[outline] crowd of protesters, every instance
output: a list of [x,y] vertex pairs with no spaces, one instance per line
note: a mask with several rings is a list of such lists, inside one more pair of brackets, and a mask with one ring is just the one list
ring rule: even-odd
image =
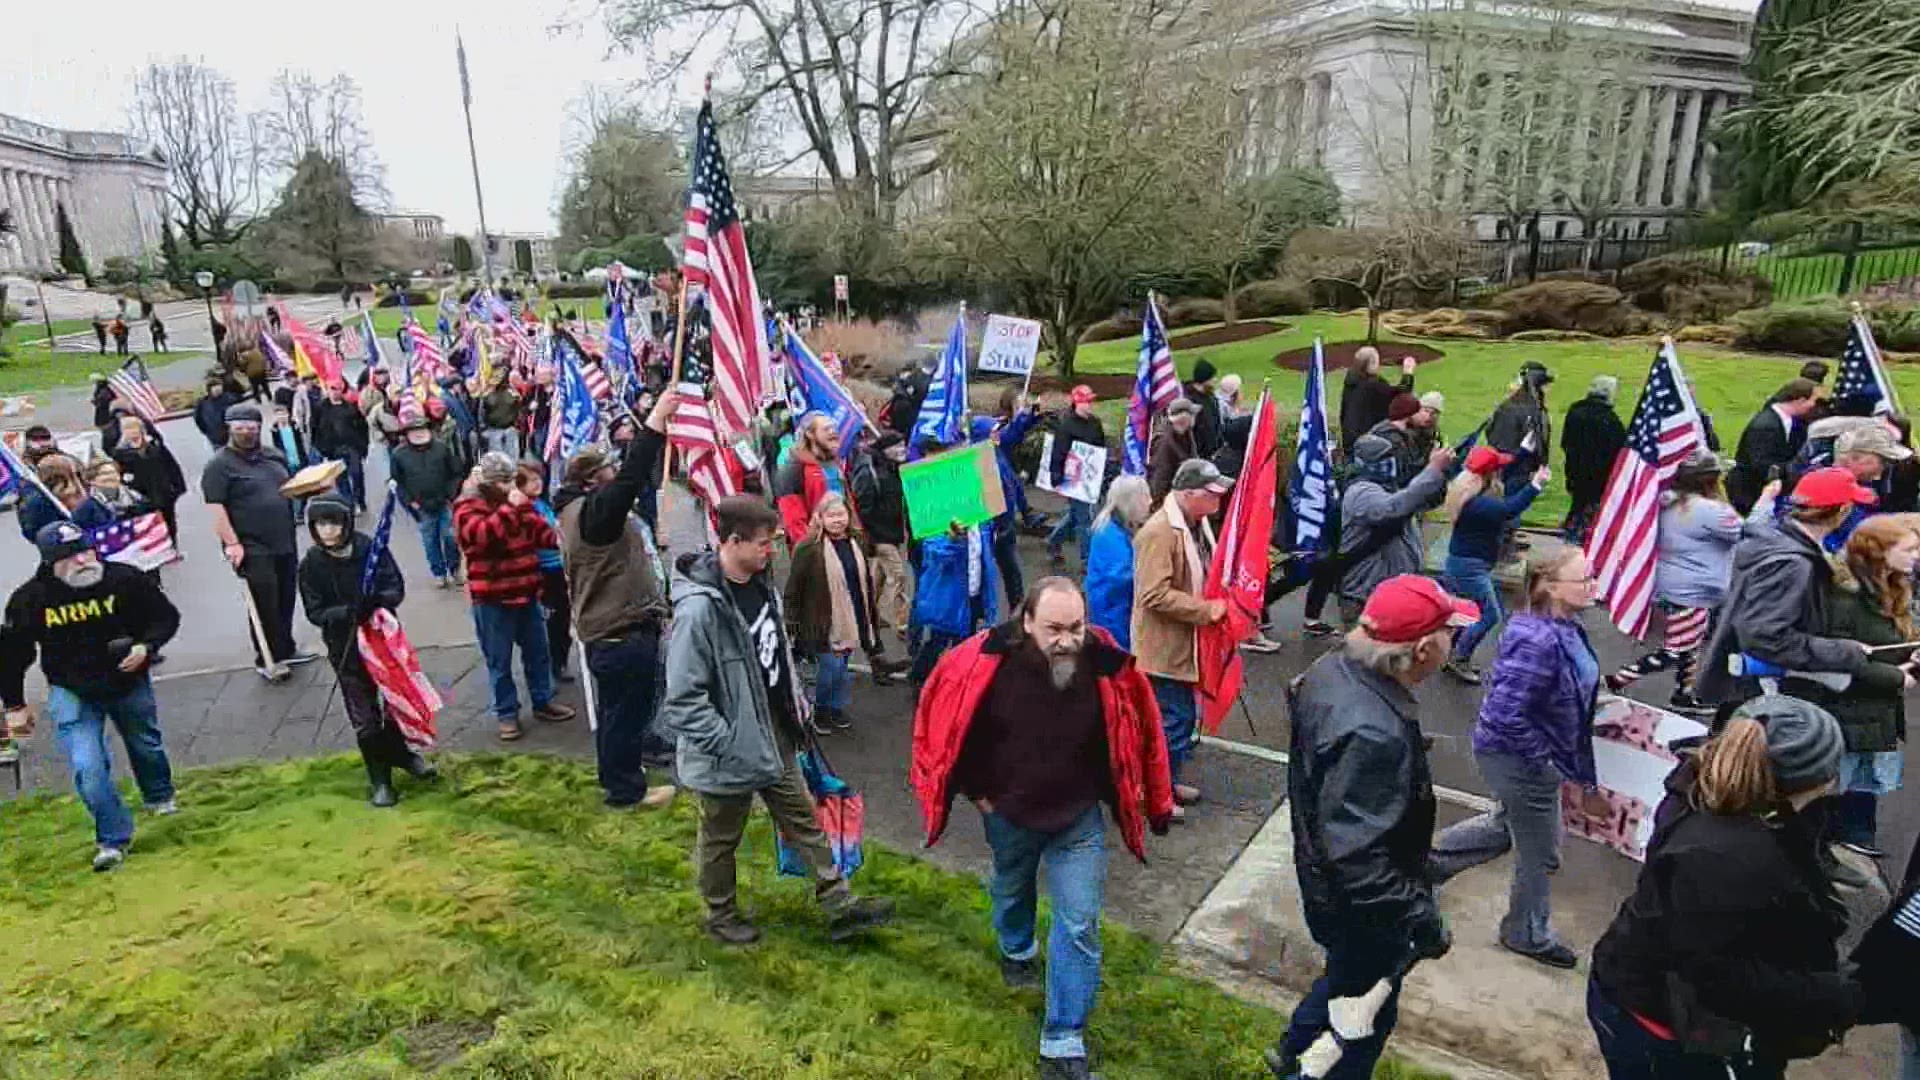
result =
[[[976,806],[993,860],[989,894],[1001,976],[1010,987],[1044,989],[1039,1068],[1048,1080],[1091,1077],[1086,1031],[1099,982],[1107,822],[1142,860],[1147,837],[1205,809],[1191,764],[1200,741],[1200,632],[1229,614],[1207,590],[1217,531],[1253,434],[1239,379],[1201,359],[1153,425],[1142,476],[1107,476],[1096,500],[1069,499],[1053,528],[1025,496],[1034,435],[1051,432],[1054,452],[1036,468],[1061,479],[1075,443],[1109,446],[1094,389],[1076,385],[1053,410],[1012,391],[961,436],[993,447],[1006,509],[987,521],[915,527],[901,475],[907,460],[952,448],[918,429],[930,372],[910,365],[879,412],[852,434],[827,415],[770,403],[754,424],[755,463],[724,450],[747,491],[707,505],[707,544],[673,554],[655,534],[677,391],[649,364],[606,417],[607,439],[549,460],[556,378],[547,363],[408,387],[377,362],[350,379],[287,378],[267,395],[212,381],[193,418],[214,451],[198,480],[216,544],[247,590],[258,674],[272,683],[320,656],[295,645],[296,611],[317,627],[367,771],[371,805],[396,804],[395,770],[430,783],[437,769],[403,737],[357,649],[356,630],[407,597],[404,574],[359,524],[381,501],[367,490],[365,461],[378,452],[438,589],[465,589],[501,741],[523,738],[523,706],[543,724],[575,720],[560,686],[591,679],[597,780],[609,809],[661,809],[686,790],[697,804],[696,877],[709,935],[733,946],[759,938],[738,897],[736,858],[756,795],[813,885],[835,941],[885,925],[893,903],[853,893],[796,755],[857,734],[855,686],[908,680],[917,696],[910,775],[930,843],[941,838],[956,793]],[[1477,436],[1458,449],[1439,436],[1444,398],[1417,393],[1411,357],[1390,381],[1371,346],[1344,373],[1326,554],[1288,552],[1284,467],[1268,604],[1305,587],[1304,637],[1337,633],[1321,614],[1332,599],[1346,635],[1289,687],[1288,809],[1305,920],[1327,967],[1265,1060],[1276,1077],[1366,1077],[1393,1028],[1406,972],[1452,947],[1439,893],[1471,866],[1514,855],[1500,946],[1562,971],[1581,959],[1550,925],[1566,791],[1593,817],[1606,813],[1591,742],[1598,699],[1671,673],[1670,707],[1712,721],[1711,737],[1680,752],[1639,884],[1591,958],[1589,1015],[1613,1080],[1701,1075],[1772,1079],[1858,1023],[1915,1021],[1884,964],[1848,962],[1827,869],[1843,854],[1879,859],[1878,801],[1900,787],[1905,693],[1915,686],[1913,583],[1920,538],[1920,479],[1905,422],[1827,395],[1813,366],[1772,395],[1741,434],[1730,470],[1709,444],[1680,465],[1662,499],[1653,582],[1663,630],[1658,648],[1607,671],[1587,636],[1595,573],[1583,552],[1626,432],[1606,375],[1565,413],[1560,444],[1572,504],[1557,541],[1518,536],[1519,520],[1551,480],[1550,370],[1529,361]],[[133,822],[111,783],[104,725],[119,729],[147,808],[177,808],[148,673],[180,622],[156,578],[98,558],[88,530],[157,510],[174,536],[186,479],[153,425],[114,407],[107,392],[96,419],[114,432],[110,454],[90,469],[30,431],[25,456],[37,474],[18,511],[41,567],[10,601],[0,645],[0,692],[14,733],[31,731],[23,674],[37,659],[50,685],[46,708],[96,828],[96,870],[121,864]],[[1471,745],[1494,808],[1440,831],[1416,690],[1439,671],[1484,688]],[[1042,533],[1052,575],[1025,587],[1018,540]],[[339,466],[329,491],[287,494],[292,477],[321,462]],[[1443,564],[1424,577],[1434,510],[1449,532]],[[1524,562],[1519,608],[1510,615],[1498,581],[1512,562]],[[1043,960],[1035,912],[1042,886],[1054,912]],[[1279,649],[1266,613],[1244,650]]]

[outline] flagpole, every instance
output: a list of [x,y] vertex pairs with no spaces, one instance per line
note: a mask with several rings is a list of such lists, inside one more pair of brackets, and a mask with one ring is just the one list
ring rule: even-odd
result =
[[484,211],[484,202],[477,159],[477,153],[471,116],[471,91],[464,44],[460,32],[456,29],[456,48],[467,139],[469,145],[470,163],[473,178],[481,236],[481,254],[486,282],[484,287],[491,287],[494,277],[490,241]]

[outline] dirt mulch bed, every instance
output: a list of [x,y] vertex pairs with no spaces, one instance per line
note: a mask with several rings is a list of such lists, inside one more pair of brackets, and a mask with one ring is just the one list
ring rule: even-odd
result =
[[1169,339],[1170,349],[1175,352],[1247,340],[1286,330],[1288,325],[1276,321],[1254,320],[1219,326],[1202,331],[1174,336]]
[[1065,394],[1075,385],[1088,385],[1100,399],[1129,397],[1132,392],[1135,376],[1126,374],[1082,374],[1070,381],[1064,380],[1057,374],[1036,372],[1031,385],[1031,393],[1036,395],[1052,393]]
[[[1382,370],[1397,369],[1400,358],[1411,355],[1421,366],[1442,359],[1445,354],[1440,350],[1426,345],[1404,342],[1388,342],[1376,345],[1381,355]],[[1324,343],[1323,352],[1327,372],[1331,375],[1348,367],[1356,351],[1367,344],[1363,341]],[[1309,346],[1279,353],[1272,359],[1275,366],[1294,371],[1307,371],[1311,362],[1313,348]]]

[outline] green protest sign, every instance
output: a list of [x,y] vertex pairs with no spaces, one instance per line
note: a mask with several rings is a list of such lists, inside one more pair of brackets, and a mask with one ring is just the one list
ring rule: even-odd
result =
[[950,451],[902,466],[901,477],[913,538],[922,539],[946,532],[953,522],[972,527],[1005,512],[1006,504],[992,444],[983,443]]

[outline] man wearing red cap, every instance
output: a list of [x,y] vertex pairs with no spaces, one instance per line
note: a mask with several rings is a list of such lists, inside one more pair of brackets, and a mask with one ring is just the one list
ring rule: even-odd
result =
[[1872,505],[1878,497],[1845,468],[1836,466],[1807,472],[1795,487],[1786,519],[1778,524],[1749,521],[1744,539],[1734,548],[1730,589],[1696,684],[1696,695],[1705,703],[1719,705],[1722,715],[1763,691],[1756,677],[1732,675],[1727,664],[1735,656],[1796,672],[1860,672],[1870,657],[1861,642],[1819,636],[1815,630],[1826,625],[1826,599],[1833,575],[1822,542],[1847,521],[1856,505]]
[[[1097,396],[1088,385],[1074,386],[1070,394],[1071,408],[1055,416],[1053,452],[1048,467],[1053,478],[1063,477],[1073,443],[1078,442],[1100,447],[1107,447],[1103,426],[1092,410]],[[1057,573],[1066,570],[1063,545],[1078,536],[1083,571],[1086,564],[1091,538],[1092,505],[1075,500],[1068,500],[1067,511],[1046,541],[1052,570]]]
[[1294,858],[1309,932],[1327,954],[1326,971],[1296,1009],[1284,1038],[1265,1055],[1275,1077],[1362,1080],[1370,1076],[1397,1018],[1397,999],[1402,979],[1414,961],[1444,956],[1452,943],[1425,872],[1437,809],[1413,688],[1439,670],[1448,656],[1450,633],[1480,617],[1476,605],[1449,595],[1428,577],[1405,573],[1374,588],[1343,647],[1320,658],[1292,688],[1288,803],[1294,841]]

